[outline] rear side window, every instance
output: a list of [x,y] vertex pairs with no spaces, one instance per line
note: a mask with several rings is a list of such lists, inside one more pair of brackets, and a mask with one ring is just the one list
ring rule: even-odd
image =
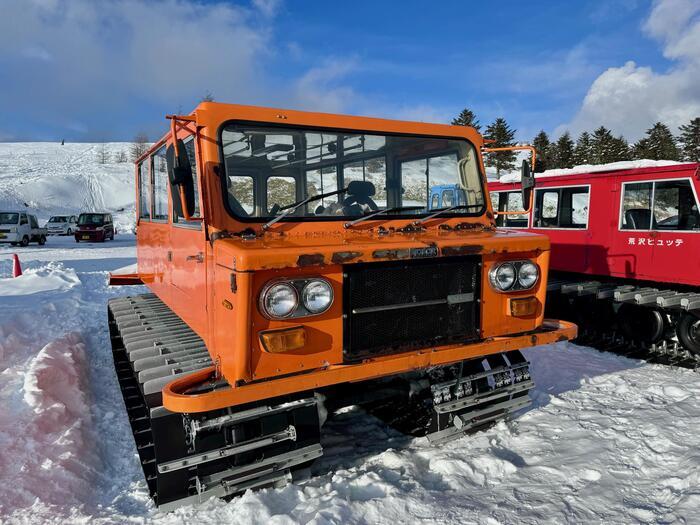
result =
[[151,207],[150,200],[150,189],[149,168],[150,158],[148,158],[139,163],[138,174],[139,178],[138,182],[139,204],[139,218],[149,220],[151,215],[150,212]]
[[589,207],[589,187],[567,187],[565,188],[549,188],[536,190],[535,199],[535,216],[534,227],[541,228],[586,229],[588,225]]
[[153,156],[152,183],[152,196],[153,208],[152,217],[154,220],[167,221],[168,217],[168,203],[167,190],[168,186],[166,156],[166,147],[162,146]]
[[30,216],[30,227],[34,229],[35,229],[39,228],[38,222],[35,216],[31,215]]
[[268,212],[269,214],[276,204],[279,208],[283,208],[292,204],[296,201],[296,180],[292,177],[271,176],[267,180],[267,200]]

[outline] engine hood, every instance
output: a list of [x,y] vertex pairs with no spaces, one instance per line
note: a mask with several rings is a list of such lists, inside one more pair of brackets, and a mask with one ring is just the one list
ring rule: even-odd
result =
[[288,237],[281,235],[260,237],[252,239],[234,238],[220,238],[213,243],[217,264],[230,265],[238,271],[248,271],[341,264],[435,257],[444,257],[477,254],[540,252],[549,250],[549,239],[542,235],[510,230],[448,231],[436,229],[413,233],[392,233],[386,234],[359,232]]

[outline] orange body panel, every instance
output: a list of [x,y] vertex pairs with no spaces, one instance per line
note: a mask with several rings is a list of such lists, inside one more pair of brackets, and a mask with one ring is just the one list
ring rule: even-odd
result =
[[[138,272],[141,280],[204,340],[220,375],[232,386],[219,396],[201,398],[183,395],[183,389],[197,381],[210,379],[211,373],[199,373],[164,389],[164,406],[175,411],[198,411],[247,402],[325,385],[372,378],[575,336],[575,327],[559,324],[532,336],[542,326],[550,245],[547,237],[525,233],[497,231],[486,189],[487,211],[478,217],[445,215],[428,221],[423,228],[411,228],[411,219],[373,218],[352,229],[344,229],[344,220],[317,222],[300,219],[275,224],[268,232],[262,234],[262,222],[239,222],[223,208],[218,137],[219,129],[225,122],[240,121],[367,132],[408,134],[467,139],[479,150],[484,140],[473,128],[209,103],[201,103],[192,114],[193,120],[172,129],[180,140],[194,134],[197,178],[203,221],[195,225],[172,224],[173,204],[169,195],[169,221],[159,222],[140,219],[138,226]],[[481,342],[467,345],[455,345],[387,356],[355,364],[343,363],[343,265],[406,259],[412,248],[435,248],[440,257],[481,255]],[[260,291],[270,279],[321,276],[332,283],[335,301],[329,310],[320,315],[297,319],[269,320],[257,308]],[[532,259],[541,269],[540,280],[531,291],[498,293],[489,284],[488,272],[495,262]],[[305,328],[306,346],[284,353],[267,353],[260,343],[260,331],[301,325]],[[511,316],[510,298],[536,296],[539,305],[535,314],[521,318]],[[173,142],[168,134],[141,159],[146,159],[164,144]],[[254,238],[239,236],[245,229],[256,231]],[[378,226],[388,229],[379,233]]]

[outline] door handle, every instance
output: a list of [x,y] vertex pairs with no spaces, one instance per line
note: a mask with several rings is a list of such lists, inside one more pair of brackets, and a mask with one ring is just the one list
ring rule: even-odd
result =
[[190,255],[186,257],[186,261],[196,261],[197,263],[201,263],[204,261],[204,257],[202,252],[197,253],[199,254],[194,255]]

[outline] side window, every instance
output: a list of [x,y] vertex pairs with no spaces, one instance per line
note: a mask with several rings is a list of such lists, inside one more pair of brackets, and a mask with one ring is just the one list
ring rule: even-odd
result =
[[147,158],[140,163],[138,169],[138,174],[139,178],[138,183],[139,207],[139,218],[141,219],[150,220],[151,213],[150,212],[151,207],[150,198],[150,183],[148,166],[150,162],[150,158]]
[[555,189],[544,189],[536,191],[535,227],[544,228],[562,228],[583,229],[587,228],[589,209],[589,187],[568,187]]
[[621,229],[634,230],[649,230],[651,225],[652,182],[646,182],[644,183],[631,183],[623,185],[623,194],[621,218]]
[[267,202],[268,214],[276,204],[280,208],[293,204],[296,200],[296,180],[292,177],[272,176],[267,178]]
[[22,214],[20,220],[20,225],[24,225],[28,224],[27,214]]
[[166,158],[166,147],[162,146],[153,156],[152,183],[152,198],[153,206],[152,217],[154,220],[167,221],[168,217],[168,184]]
[[[184,140],[185,149],[187,153],[188,160],[192,169],[194,193],[194,211],[191,217],[200,217],[200,205],[197,168],[194,137],[192,136]],[[177,215],[175,211],[175,207],[173,207],[174,211],[173,222],[178,223],[190,224],[200,226],[199,221],[187,221],[182,217]]]
[[439,194],[435,193],[432,196],[431,205],[431,209],[435,209],[439,207]]
[[690,231],[700,229],[700,214],[697,201],[690,182],[686,180],[678,181],[662,181],[656,182],[653,194],[653,229],[660,230]]
[[[510,212],[517,211],[524,211],[524,208],[522,200],[522,193],[518,191],[507,192],[506,210]],[[509,215],[504,217],[506,226],[510,228],[526,228],[528,225],[528,214],[518,214],[516,215]]]
[[34,215],[30,215],[29,217],[30,221],[30,226],[32,229],[36,229],[39,227],[38,222],[35,216]]

